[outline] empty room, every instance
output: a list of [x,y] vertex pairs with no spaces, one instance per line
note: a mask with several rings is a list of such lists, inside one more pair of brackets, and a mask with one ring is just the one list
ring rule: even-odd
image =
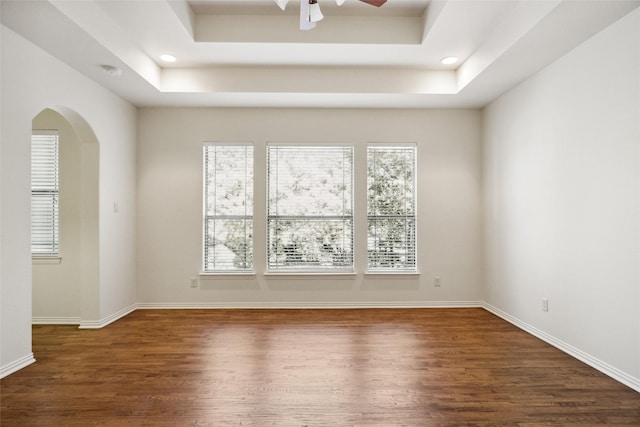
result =
[[1,0],[0,291],[0,426],[535,426],[640,425],[640,0]]

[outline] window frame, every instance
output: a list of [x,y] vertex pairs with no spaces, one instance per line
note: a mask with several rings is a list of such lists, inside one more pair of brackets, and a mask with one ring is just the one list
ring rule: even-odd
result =
[[[368,142],[366,148],[366,205],[365,209],[366,225],[367,232],[366,237],[366,275],[394,275],[392,274],[406,275],[419,274],[418,263],[419,259],[418,254],[418,193],[418,158],[419,152],[417,143],[413,142]],[[413,153],[412,171],[413,178],[412,189],[413,187],[412,215],[394,215],[402,219],[413,221],[413,240],[412,244],[413,250],[413,254],[407,254],[407,257],[413,258],[413,266],[396,267],[384,268],[371,266],[372,259],[369,246],[370,236],[369,228],[373,217],[381,217],[381,215],[370,215],[369,196],[369,156],[370,150],[375,148],[388,149],[412,149]],[[395,216],[393,215],[382,215],[383,217],[388,218]]]
[[[61,155],[59,130],[55,129],[33,129],[31,135],[31,152],[30,156],[31,162],[30,187],[31,201],[30,225],[31,235],[31,255],[33,260],[39,263],[59,263],[61,259],[60,236],[60,181],[61,167],[60,163]],[[54,190],[34,190],[34,137],[42,137],[51,136],[55,136],[54,163],[54,176],[53,180]],[[48,246],[52,249],[49,251],[34,251],[34,231],[34,199],[38,196],[45,196],[49,194],[52,198],[53,208],[51,214],[46,221],[52,223],[52,238],[44,243],[37,243],[41,246]]]
[[[265,177],[266,181],[265,202],[265,275],[272,276],[283,275],[281,276],[293,275],[308,276],[312,275],[333,276],[350,275],[355,274],[356,246],[355,229],[356,218],[355,205],[356,192],[355,181],[356,174],[355,147],[353,143],[311,142],[270,142],[266,144],[265,163]],[[350,219],[350,239],[351,253],[347,255],[347,262],[344,267],[336,266],[329,266],[317,268],[303,265],[275,268],[270,261],[271,251],[271,230],[270,225],[273,215],[269,215],[271,203],[270,199],[271,193],[270,184],[271,180],[270,171],[270,149],[278,147],[296,147],[314,149],[318,149],[322,147],[348,149],[350,158],[349,197],[349,209],[350,215],[333,215],[332,218],[345,222],[345,218]],[[313,219],[323,218],[322,216],[314,215],[307,216]],[[294,216],[283,215],[292,220]]]
[[[205,141],[202,146],[202,177],[203,181],[202,194],[202,239],[201,248],[202,252],[201,263],[201,271],[200,275],[204,276],[211,275],[251,275],[255,274],[255,205],[254,197],[255,193],[255,144],[251,142]],[[246,215],[221,215],[227,219],[236,218],[240,220],[249,221],[251,225],[250,237],[251,253],[250,265],[245,269],[207,269],[208,221],[210,217],[215,219],[216,215],[208,215],[208,187],[207,164],[207,151],[208,147],[241,147],[250,148],[251,152],[251,160],[249,164],[245,155],[245,183],[244,194],[245,203],[247,199],[246,178],[246,173],[250,171],[251,193],[249,197],[251,201],[251,206]]]

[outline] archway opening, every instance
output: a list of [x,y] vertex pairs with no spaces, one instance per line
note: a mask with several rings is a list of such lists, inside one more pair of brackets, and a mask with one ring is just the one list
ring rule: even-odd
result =
[[57,135],[58,146],[57,167],[59,187],[57,202],[57,224],[58,240],[57,253],[33,257],[32,282],[33,323],[60,324],[80,324],[82,319],[95,318],[99,308],[99,218],[98,214],[99,186],[99,146],[93,130],[79,114],[67,107],[53,106],[44,109],[32,119],[32,134]]

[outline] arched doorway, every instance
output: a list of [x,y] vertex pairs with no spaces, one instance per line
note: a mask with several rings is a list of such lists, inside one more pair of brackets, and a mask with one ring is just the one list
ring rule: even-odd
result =
[[98,213],[99,177],[99,146],[95,134],[87,122],[76,112],[68,108],[60,106],[52,106],[44,109],[33,118],[32,125],[33,131],[57,132],[59,139],[59,236],[60,247],[59,256],[38,260],[34,258],[32,273],[32,285],[33,319],[34,323],[62,323],[81,324],[82,319],[95,319],[99,312],[99,217]]

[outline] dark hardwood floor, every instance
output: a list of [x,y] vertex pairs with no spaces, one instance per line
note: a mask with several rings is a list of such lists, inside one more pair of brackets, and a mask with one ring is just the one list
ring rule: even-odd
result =
[[73,326],[33,326],[33,349],[38,362],[0,381],[1,426],[462,426],[539,426],[640,425],[640,394],[481,309],[362,309],[358,310],[139,310],[101,330],[80,330]]

